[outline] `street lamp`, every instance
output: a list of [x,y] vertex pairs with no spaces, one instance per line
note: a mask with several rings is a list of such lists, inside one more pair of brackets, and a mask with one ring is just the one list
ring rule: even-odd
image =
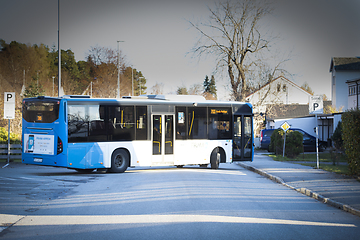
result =
[[132,96],[134,96],[134,87],[133,82],[134,84],[133,73],[133,67],[131,68],[132,72]]
[[142,91],[141,80],[146,78],[144,77],[139,77],[139,82],[140,88],[139,95],[142,95]]
[[117,98],[120,98],[120,69],[119,65],[120,61],[119,43],[120,42],[125,42],[123,41],[117,41],[117,48],[118,56],[117,63],[118,73],[117,88]]
[[54,98],[54,80],[55,76],[52,77],[53,81],[53,90],[51,91],[53,91],[52,95]]

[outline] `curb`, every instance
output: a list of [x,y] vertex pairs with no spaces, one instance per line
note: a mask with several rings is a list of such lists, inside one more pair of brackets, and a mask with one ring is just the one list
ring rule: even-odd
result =
[[18,215],[4,214],[0,214],[0,236],[1,238],[1,233],[10,227],[14,225],[24,218],[26,216]]
[[360,210],[358,210],[350,206],[333,200],[329,198],[327,198],[317,193],[305,188],[296,188],[288,184],[282,179],[276,176],[270,174],[264,171],[248,165],[243,163],[238,162],[237,164],[242,167],[265,177],[273,181],[305,195],[313,198],[321,202],[353,214],[360,217]]

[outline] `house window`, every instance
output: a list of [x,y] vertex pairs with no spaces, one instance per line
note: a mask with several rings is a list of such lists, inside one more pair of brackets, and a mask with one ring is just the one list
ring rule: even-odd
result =
[[287,88],[285,84],[283,86],[283,92],[286,92]]
[[280,92],[281,88],[281,84],[277,84],[277,92]]
[[349,86],[349,96],[357,95],[356,94],[356,86]]

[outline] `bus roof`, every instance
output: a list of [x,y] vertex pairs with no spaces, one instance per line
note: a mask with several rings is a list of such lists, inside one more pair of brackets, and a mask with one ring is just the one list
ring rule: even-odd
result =
[[230,101],[206,100],[203,96],[195,95],[150,95],[130,96],[126,96],[122,98],[118,99],[114,98],[92,98],[87,95],[65,95],[61,97],[55,97],[41,96],[34,98],[27,98],[23,100],[41,100],[41,99],[45,100],[49,99],[60,100],[64,100],[70,102],[85,102],[104,103],[113,104],[122,103],[128,105],[138,105],[142,104],[151,105],[160,105],[167,104],[171,105],[194,106],[212,106],[227,107],[239,105],[246,105],[251,108],[253,107],[250,103]]

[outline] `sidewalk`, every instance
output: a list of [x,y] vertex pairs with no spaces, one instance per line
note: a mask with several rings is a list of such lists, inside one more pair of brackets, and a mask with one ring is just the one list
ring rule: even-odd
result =
[[320,169],[314,169],[310,167],[292,163],[274,161],[271,157],[257,153],[255,153],[254,162],[239,162],[238,165],[262,175],[270,179],[318,200],[356,215],[360,217],[360,182],[355,179],[337,174],[324,171]]

